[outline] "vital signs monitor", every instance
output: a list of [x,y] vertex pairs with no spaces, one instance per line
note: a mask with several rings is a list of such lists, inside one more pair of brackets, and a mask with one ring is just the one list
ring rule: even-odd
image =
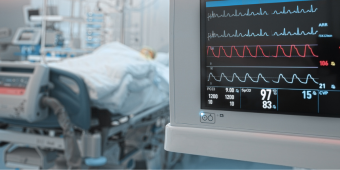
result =
[[309,168],[340,168],[339,158],[340,154],[340,30],[340,1],[336,0],[193,0],[171,0],[170,34],[171,74],[171,122],[167,127],[165,148],[170,151],[282,165]]

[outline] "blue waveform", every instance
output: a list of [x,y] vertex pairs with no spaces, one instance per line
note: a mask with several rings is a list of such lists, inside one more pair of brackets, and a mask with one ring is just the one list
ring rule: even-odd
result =
[[300,10],[298,5],[297,8],[297,9],[293,11],[289,10],[287,12],[284,5],[283,10],[284,11],[279,12],[275,10],[272,14],[280,15],[281,14],[293,14],[308,13],[315,13],[318,9],[319,8],[315,8],[315,10],[312,4],[310,10],[306,10],[302,9]]
[[265,79],[261,73],[258,75],[257,80],[254,80],[249,74],[249,73],[246,74],[244,80],[241,80],[239,76],[235,73],[233,75],[231,80],[229,80],[227,76],[223,73],[221,74],[220,79],[216,79],[216,78],[211,72],[209,75],[208,81],[210,81],[211,77],[215,79],[215,81],[221,82],[223,77],[227,80],[227,81],[232,82],[234,81],[235,77],[241,82],[245,83],[248,77],[252,82],[256,83],[260,82],[259,81],[261,77],[265,82],[270,83],[270,82]]
[[268,11],[262,11],[262,8],[260,8],[260,12],[256,13],[254,12],[250,12],[248,8],[247,13],[244,13],[244,14],[241,12],[238,13],[236,8],[235,10],[235,14],[233,14],[227,13],[227,15],[225,9],[222,15],[220,15],[213,12],[215,11],[212,11],[211,15],[209,12],[207,19],[208,17],[208,21],[209,21],[214,18],[222,18],[233,17],[237,17],[241,16],[242,17],[247,16],[251,16],[266,15],[270,15],[266,12]]
[[313,26],[312,28],[311,26],[311,31],[306,33],[305,31],[300,32],[299,27],[298,27],[296,32],[293,33],[289,31],[287,32],[286,33],[286,29],[285,27],[282,33],[275,32],[273,35],[274,36],[299,36],[304,35],[302,36],[312,35],[316,35],[318,32],[318,30],[314,32]]
[[[257,83],[261,80],[259,79],[262,78],[266,83],[270,83],[270,81],[266,80],[272,77],[267,77],[267,79],[260,73],[257,78],[254,78],[249,75],[249,73],[246,74],[243,81],[235,72],[233,75],[231,79],[229,79],[223,72],[219,78],[217,78],[211,73],[210,72],[208,79],[208,81],[210,81],[212,77],[215,81],[220,82],[221,82],[224,77],[228,82],[234,82],[235,78],[237,78],[240,82],[245,83],[247,80],[248,77],[252,82]],[[319,84],[309,73],[307,76],[306,81],[302,81],[302,78],[299,78],[295,73],[293,76],[291,81],[288,81],[287,78],[284,77],[283,74],[280,74],[277,81],[272,80],[272,82],[277,84],[281,82],[280,81],[282,78],[286,83],[291,84],[293,84],[295,79],[296,79],[302,84],[308,84],[309,80],[312,80],[314,83]]]
[[262,29],[260,29],[260,33],[257,34],[253,32],[254,33],[250,33],[250,31],[248,28],[248,32],[246,34],[240,33],[239,34],[237,30],[236,29],[235,34],[229,34],[231,33],[226,34],[226,31],[221,35],[218,34],[213,31],[211,32],[213,33],[208,33],[208,40],[215,38],[220,38],[237,37],[254,37],[265,36],[269,36],[267,32],[262,33]]
[[278,81],[272,81],[275,83],[280,83],[281,78],[285,80],[287,83],[292,84],[294,83],[294,79],[297,79],[300,83],[305,84],[307,84],[310,78],[314,83],[319,84],[310,74],[308,74],[305,82],[303,82],[295,73],[293,76],[292,81],[289,81],[281,74],[280,73]]

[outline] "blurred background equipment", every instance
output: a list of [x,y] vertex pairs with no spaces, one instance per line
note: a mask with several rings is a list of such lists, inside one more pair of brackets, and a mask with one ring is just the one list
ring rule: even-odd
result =
[[[11,36],[11,30],[7,28],[0,28],[0,39],[2,38],[6,38]],[[0,53],[5,50],[6,50],[7,46],[11,44],[9,43],[1,43],[0,41]]]
[[62,0],[58,1],[52,0],[31,0],[29,4],[23,5],[19,4],[15,7],[21,6],[23,13],[20,17],[24,21],[20,27],[17,26],[11,29],[15,36],[17,36],[23,28],[41,29],[40,46],[33,44],[20,44],[17,40],[18,37],[12,37],[11,42],[17,41],[12,48],[21,48],[12,53],[10,58],[7,53],[5,60],[23,60],[40,61],[42,56],[47,58],[47,60],[52,61],[73,57],[88,53],[104,44],[117,41],[127,45],[136,50],[140,50],[147,45],[160,52],[168,52],[168,24],[167,19],[169,14],[163,11],[168,11],[168,2],[156,0],[147,0],[143,1],[129,0]]
[[[0,11],[7,11],[3,16],[13,13],[20,14],[11,16],[19,18],[21,23],[11,27],[12,21],[1,18],[9,29],[1,29],[1,46],[12,47],[14,50],[4,49],[0,63],[0,102],[0,135],[0,147],[5,146],[1,159],[0,168],[42,169],[55,168],[60,169],[87,168],[152,169],[171,168],[177,163],[182,154],[164,152],[164,125],[169,122],[168,95],[169,76],[168,69],[168,32],[167,12],[168,3],[160,0],[140,1],[117,0],[107,1],[85,0],[33,0],[23,3],[0,2]],[[149,46],[156,51],[150,50],[150,57],[160,59],[151,62],[142,57],[139,51],[145,46]],[[154,17],[158,13],[160,26],[152,25]],[[32,141],[46,141],[36,143]],[[10,37],[10,32],[15,33]]]
[[10,36],[11,34],[11,30],[7,28],[0,28],[0,38],[6,38]]

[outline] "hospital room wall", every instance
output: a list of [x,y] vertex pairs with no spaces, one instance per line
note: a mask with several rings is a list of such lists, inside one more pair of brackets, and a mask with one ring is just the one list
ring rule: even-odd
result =
[[[125,35],[125,44],[137,50],[139,50],[144,47],[150,47],[160,52],[169,52],[169,0],[133,0],[133,5],[132,9],[125,9]],[[71,2],[70,0],[48,0],[49,4],[58,6],[59,10],[58,11],[60,15],[70,16]],[[120,14],[116,14],[117,17],[112,19],[118,19],[114,23],[112,28],[116,34],[114,40],[120,41],[121,35],[120,37],[121,30],[117,30],[120,26],[121,22],[119,18],[122,16]],[[69,23],[62,23],[58,26],[64,33],[65,37],[68,38],[70,30],[69,29]],[[31,0],[31,5],[37,7],[42,7],[42,0]],[[78,14],[79,10],[78,5],[79,1],[75,1],[75,14]],[[82,39],[86,34],[85,30],[83,24],[80,35]],[[77,37],[79,31],[78,30],[78,26],[79,25],[75,24],[74,29],[74,33]],[[86,13],[86,7],[82,9]],[[90,1],[95,3],[95,0]]]
[[[25,5],[29,5],[30,4],[30,0],[0,0],[0,28],[4,27],[6,28],[10,28],[11,30],[11,36],[7,38],[4,38],[0,39],[0,43],[9,43],[11,42],[15,32],[19,27],[23,27],[25,26],[23,13],[23,8],[21,8]],[[14,53],[20,51],[19,47],[11,46],[4,51],[0,51],[0,59],[5,60],[14,60],[19,59],[19,56],[15,56]]]

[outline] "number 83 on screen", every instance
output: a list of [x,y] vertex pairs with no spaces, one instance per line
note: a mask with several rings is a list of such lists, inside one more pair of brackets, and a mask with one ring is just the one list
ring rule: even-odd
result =
[[[268,110],[273,109],[277,109],[276,103],[277,97],[277,93],[278,93],[277,89],[263,89],[261,90],[262,102],[262,108]],[[274,100],[275,102],[272,101]]]

